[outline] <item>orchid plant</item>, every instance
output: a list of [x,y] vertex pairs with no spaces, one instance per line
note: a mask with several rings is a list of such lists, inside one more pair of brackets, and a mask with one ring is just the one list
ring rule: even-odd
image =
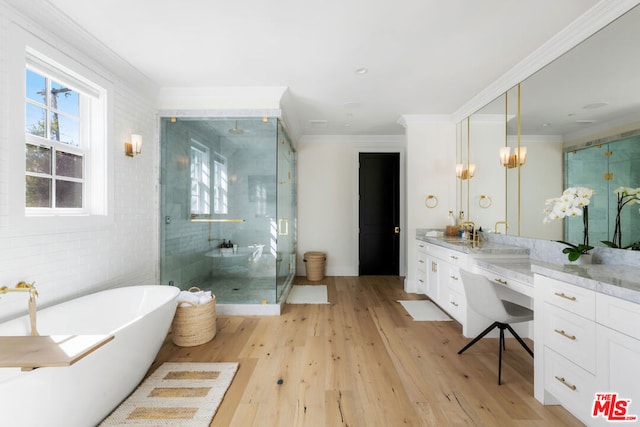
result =
[[614,192],[617,196],[617,212],[614,231],[613,240],[611,241],[601,241],[606,245],[613,248],[632,249],[640,249],[640,242],[636,242],[622,248],[621,223],[621,213],[624,206],[633,204],[640,203],[640,188],[620,187],[614,190]]
[[549,199],[545,201],[545,214],[544,223],[548,223],[553,220],[568,217],[582,216],[584,229],[582,244],[574,244],[563,241],[557,241],[564,244],[568,247],[563,249],[563,253],[567,254],[569,261],[576,261],[582,255],[587,253],[594,247],[589,245],[588,228],[588,206],[595,190],[585,187],[570,187],[565,190],[560,197]]

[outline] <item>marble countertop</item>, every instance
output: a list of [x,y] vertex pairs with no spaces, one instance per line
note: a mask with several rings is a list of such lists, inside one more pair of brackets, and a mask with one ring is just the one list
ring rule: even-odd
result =
[[629,301],[640,304],[640,267],[612,264],[597,264],[577,265],[546,263],[528,258],[529,249],[521,247],[488,242],[484,242],[478,247],[474,247],[469,243],[458,238],[443,236],[425,236],[423,232],[418,232],[415,237],[419,240],[456,250],[471,255],[479,267],[513,279],[532,286],[534,273],[539,274],[571,284]]
[[575,265],[562,265],[536,262],[531,265],[532,272],[536,273],[598,292],[640,304],[640,268],[623,265],[605,264]]
[[475,244],[471,241],[462,239],[457,237],[441,236],[427,236],[421,233],[416,235],[416,239],[461,252],[478,256],[490,256],[495,255],[528,257],[529,249],[510,245],[499,244],[483,241],[479,244]]

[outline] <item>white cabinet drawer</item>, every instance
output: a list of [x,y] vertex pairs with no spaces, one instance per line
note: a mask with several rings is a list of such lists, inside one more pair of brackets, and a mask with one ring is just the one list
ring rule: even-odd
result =
[[595,323],[582,317],[558,308],[545,302],[544,329],[543,333],[545,346],[551,348],[584,369],[595,374],[596,363],[595,354]]
[[497,285],[501,286],[532,298],[533,296],[533,286],[524,283],[502,275],[491,272],[487,270],[480,269],[481,274],[482,274]]
[[635,303],[617,298],[604,294],[598,293],[596,296],[596,322],[615,330],[619,331],[636,339],[640,339],[640,304]]
[[446,264],[442,266],[447,269],[446,270],[447,284],[450,290],[457,292],[464,295],[464,290],[461,276],[460,275],[460,269],[453,265],[446,265]]
[[447,262],[455,265],[459,267],[466,267],[467,263],[468,255],[464,253],[439,246],[431,244],[427,246],[428,253],[433,256]]
[[546,282],[545,290],[544,301],[584,317],[591,320],[595,320],[595,292],[591,290],[562,282],[543,276],[539,276],[541,281]]
[[427,253],[418,252],[417,261],[417,267],[418,271],[426,272],[427,257]]
[[447,311],[451,316],[459,322],[464,325],[466,321],[466,300],[463,293],[453,292],[455,291],[450,291],[449,293]]
[[596,390],[595,379],[593,375],[577,366],[552,350],[545,347],[544,356],[544,381],[546,390],[552,394],[565,407],[575,415],[579,417],[584,421],[590,417]]

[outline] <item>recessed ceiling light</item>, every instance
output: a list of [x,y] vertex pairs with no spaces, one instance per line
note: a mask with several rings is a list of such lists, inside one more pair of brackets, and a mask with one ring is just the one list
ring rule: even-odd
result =
[[359,75],[363,75],[368,73],[368,69],[363,67],[361,68],[357,68],[355,71],[355,73]]
[[596,109],[604,107],[608,105],[608,103],[606,102],[598,102],[596,103],[592,103],[584,106],[583,109]]

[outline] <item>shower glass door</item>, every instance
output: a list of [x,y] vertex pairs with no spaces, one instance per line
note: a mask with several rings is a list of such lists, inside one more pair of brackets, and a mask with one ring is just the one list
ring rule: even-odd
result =
[[296,181],[295,152],[287,135],[283,129],[281,123],[278,123],[277,169],[278,173],[277,188],[277,256],[276,260],[277,282],[277,296],[279,300],[287,285],[291,282],[295,274],[296,232],[296,201],[295,197],[296,191]]
[[161,281],[186,289],[194,286],[214,293],[219,304],[272,304],[277,302],[278,252],[278,188],[278,121],[274,118],[253,118],[233,119],[180,117],[161,119]]

